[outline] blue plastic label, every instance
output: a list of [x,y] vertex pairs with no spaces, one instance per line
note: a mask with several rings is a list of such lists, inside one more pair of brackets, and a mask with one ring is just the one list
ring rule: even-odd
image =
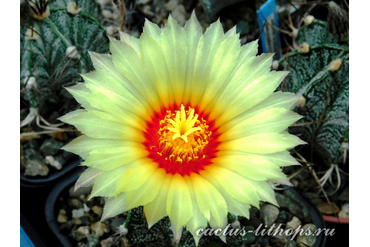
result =
[[26,233],[20,225],[20,247],[35,247],[35,246]]
[[278,30],[279,25],[276,7],[276,0],[270,0],[263,4],[259,10],[257,10],[258,20],[259,25],[261,34],[261,38],[262,48],[264,53],[275,53],[274,57],[275,61],[281,58],[280,34]]

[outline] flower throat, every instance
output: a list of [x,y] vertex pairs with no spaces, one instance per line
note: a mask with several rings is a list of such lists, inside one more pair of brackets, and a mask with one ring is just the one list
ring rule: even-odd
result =
[[209,127],[204,119],[199,120],[198,115],[193,108],[189,108],[186,112],[184,105],[181,105],[181,109],[176,111],[173,113],[169,110],[166,111],[167,113],[164,119],[160,120],[159,126],[160,127],[157,133],[158,137],[158,145],[159,151],[156,153],[161,156],[166,160],[180,164],[205,158],[203,151],[205,147],[209,142],[210,136],[212,132],[208,130]]

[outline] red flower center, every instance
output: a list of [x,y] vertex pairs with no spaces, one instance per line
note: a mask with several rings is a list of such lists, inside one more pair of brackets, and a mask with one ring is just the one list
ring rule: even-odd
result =
[[162,168],[168,173],[174,174],[178,173],[183,176],[188,175],[193,172],[197,173],[205,167],[211,164],[211,160],[216,156],[218,144],[217,138],[219,135],[214,127],[213,121],[209,123],[203,113],[198,114],[195,108],[188,107],[187,111],[183,104],[179,107],[174,107],[171,109],[164,109],[153,116],[150,122],[147,122],[146,132],[144,134],[146,138],[144,144],[149,153],[149,157],[158,164],[158,168]]

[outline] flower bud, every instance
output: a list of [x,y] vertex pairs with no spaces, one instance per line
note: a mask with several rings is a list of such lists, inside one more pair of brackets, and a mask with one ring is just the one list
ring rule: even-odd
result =
[[279,61],[278,60],[274,60],[272,64],[272,69],[277,70],[279,66]]
[[31,28],[27,29],[27,30],[25,34],[25,39],[28,40],[36,40],[39,36],[35,31],[34,29],[29,29]]
[[232,224],[231,222],[231,227],[234,229],[240,229],[241,227],[240,222],[238,220],[234,221]]
[[301,96],[298,100],[297,102],[297,106],[301,108],[304,107],[304,106],[306,102],[306,101],[305,97]]
[[71,46],[66,49],[66,54],[69,58],[74,59],[79,59],[80,57],[80,55],[79,55],[77,50],[75,46]]
[[113,15],[111,11],[107,10],[103,9],[105,10],[102,10],[102,15],[106,18],[111,19]]
[[298,35],[299,29],[295,29],[291,32],[291,36],[294,38],[296,38]]
[[69,4],[68,2],[67,8],[67,12],[71,14],[75,14],[74,15],[79,13],[81,11],[81,7],[80,9],[75,2],[70,2]]
[[116,27],[114,26],[110,26],[106,28],[107,33],[110,37],[111,36],[118,32],[120,30]]
[[299,45],[298,52],[301,53],[308,53],[309,51],[309,45],[307,43],[303,43]]
[[[33,14],[33,16],[35,19],[42,20],[46,18],[50,15],[50,10],[49,6],[47,6],[44,12],[36,13]],[[35,4],[33,7],[36,8]]]
[[309,15],[305,17],[304,20],[305,25],[310,25],[313,21],[315,18],[311,15]]
[[35,88],[35,89],[37,88],[36,79],[35,77],[30,77],[28,80],[28,82],[27,80],[27,78],[25,78],[24,83],[26,83],[26,80],[27,81],[27,83],[26,88],[27,89]]
[[330,64],[328,68],[329,71],[334,71],[338,70],[341,65],[342,64],[341,59],[337,59],[333,60]]

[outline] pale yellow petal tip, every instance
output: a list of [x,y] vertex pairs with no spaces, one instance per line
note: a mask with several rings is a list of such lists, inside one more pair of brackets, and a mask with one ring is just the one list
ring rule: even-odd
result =
[[74,188],[74,192],[76,192],[80,187],[81,189],[81,185],[79,185],[75,184]]
[[178,230],[172,221],[169,223],[171,223],[171,227],[170,228],[173,233],[173,239],[172,244],[175,246],[177,246],[179,243],[182,235],[183,227],[180,227]]
[[301,145],[306,145],[309,144],[305,141],[304,141],[301,139],[297,137],[296,136],[297,141],[296,142],[296,146]]
[[82,113],[86,112],[88,111],[81,109],[79,109],[68,113],[65,115],[58,118],[57,119],[63,122],[64,122],[68,123],[68,119],[69,120],[75,117],[76,117]]
[[189,22],[194,22],[199,23],[198,19],[196,15],[195,10],[193,10],[191,15],[188,21]]
[[226,38],[237,35],[239,36],[239,33],[236,33],[236,24],[235,26],[228,30],[225,34],[225,36]]
[[146,18],[145,18],[144,22],[144,26],[143,31],[145,31],[149,33],[149,34],[153,32],[154,31],[161,32],[161,29],[160,28],[156,23],[152,22]]
[[104,212],[106,211],[104,211],[102,216],[100,220],[100,222],[104,221],[110,218],[110,216],[109,216]]
[[[92,194],[90,194],[87,198],[88,201],[92,199],[92,198],[96,196]],[[104,215],[104,214],[103,213],[103,215]]]
[[187,21],[186,20],[185,27],[191,25],[200,25],[200,24],[197,17],[195,13],[195,11],[194,9],[189,19]]
[[171,13],[170,13],[167,19],[167,23],[166,21],[165,26],[172,25],[179,25],[175,18],[173,18]]

